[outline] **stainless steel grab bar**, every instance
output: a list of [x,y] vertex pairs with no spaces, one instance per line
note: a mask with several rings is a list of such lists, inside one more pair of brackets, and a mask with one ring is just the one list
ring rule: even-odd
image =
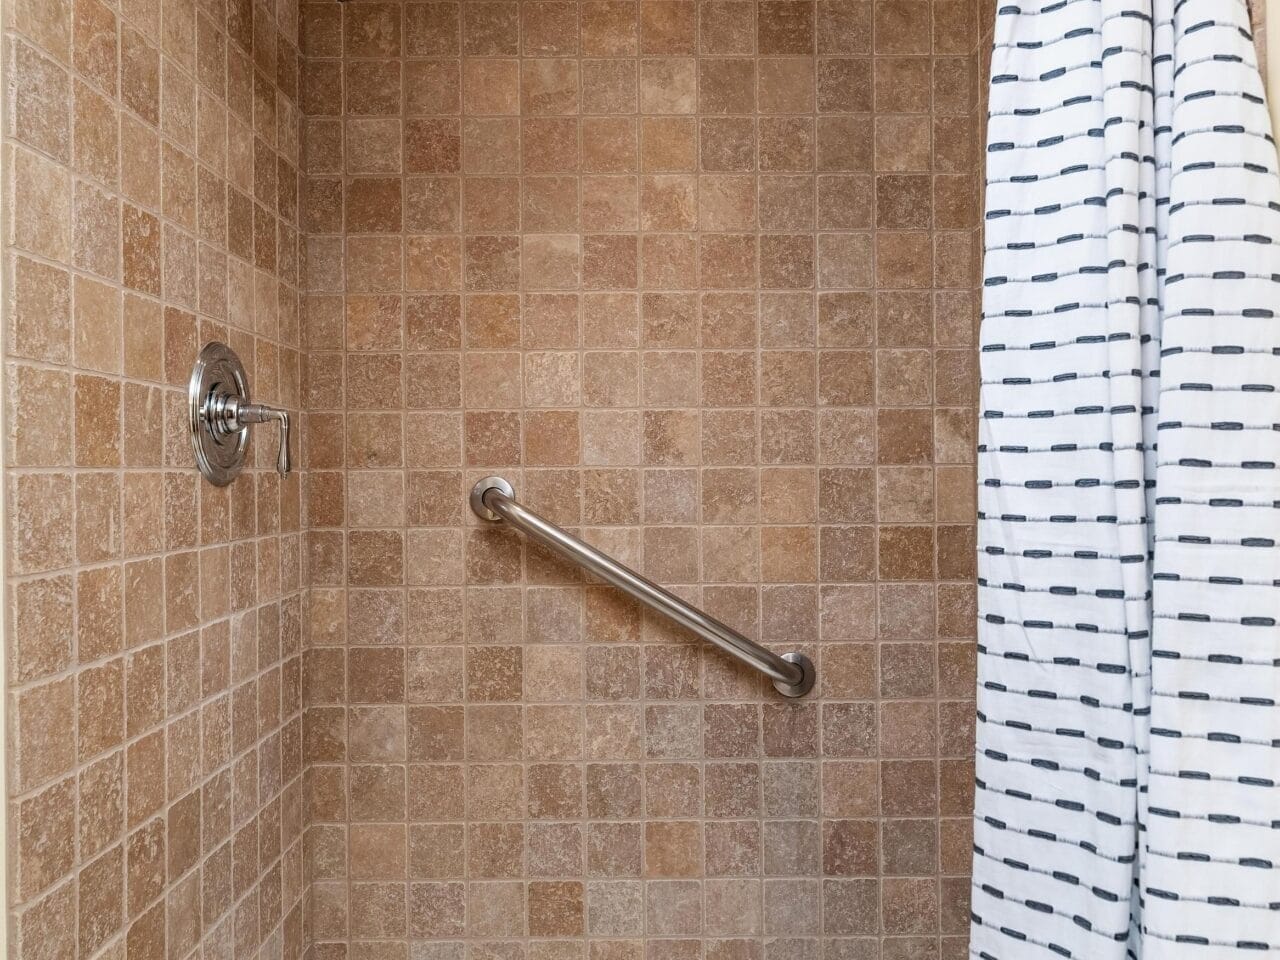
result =
[[768,650],[653,582],[529,510],[514,499],[514,489],[504,478],[494,476],[481,479],[472,489],[469,502],[474,514],[489,522],[506,521],[555,553],[587,570],[663,616],[686,628],[771,679],[776,690],[788,697],[802,697],[812,690],[816,676],[814,665],[803,653],[795,652],[779,655]]

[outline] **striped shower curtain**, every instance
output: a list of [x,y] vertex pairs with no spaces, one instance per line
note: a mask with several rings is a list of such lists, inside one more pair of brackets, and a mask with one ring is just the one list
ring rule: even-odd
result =
[[1235,957],[1280,949],[1280,393],[1280,178],[1244,0],[999,0],[990,100],[980,443],[979,700],[971,955],[1002,960],[1065,957],[1099,960]]

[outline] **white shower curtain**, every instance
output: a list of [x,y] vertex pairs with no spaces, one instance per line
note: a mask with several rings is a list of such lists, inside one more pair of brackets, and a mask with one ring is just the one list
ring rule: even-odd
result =
[[971,955],[994,960],[1235,957],[1280,949],[1280,392],[1280,178],[1244,0],[1001,0],[996,25],[990,105],[980,447],[979,708]]

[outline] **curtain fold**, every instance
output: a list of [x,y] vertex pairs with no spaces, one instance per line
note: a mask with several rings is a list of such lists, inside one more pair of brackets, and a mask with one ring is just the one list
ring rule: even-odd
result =
[[1276,156],[1244,0],[1060,0],[998,8],[989,107],[979,478],[979,677],[971,953],[982,958],[1206,958],[1280,950],[1280,320],[1280,187]]

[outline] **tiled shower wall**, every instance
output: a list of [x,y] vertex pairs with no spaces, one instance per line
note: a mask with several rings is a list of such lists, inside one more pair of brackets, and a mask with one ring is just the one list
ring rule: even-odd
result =
[[18,960],[299,958],[302,954],[302,840],[300,650],[302,615],[299,481],[272,473],[274,438],[257,451],[262,466],[221,490],[198,479],[184,428],[185,380],[202,341],[228,340],[247,364],[256,397],[297,408],[299,389],[298,215],[300,138],[298,9],[285,0],[5,0],[6,81],[4,282],[6,566],[10,956]]
[[[978,14],[974,0],[491,0],[324,3],[303,4],[307,251],[304,521],[311,601],[303,659],[308,935],[314,960],[762,960],[954,958],[965,956],[973,708],[975,327],[978,246]],[[464,504],[472,481],[490,473],[508,477],[521,500],[778,650],[805,649],[817,662],[821,686],[806,700],[787,703],[747,673],[502,529],[481,526]]]

